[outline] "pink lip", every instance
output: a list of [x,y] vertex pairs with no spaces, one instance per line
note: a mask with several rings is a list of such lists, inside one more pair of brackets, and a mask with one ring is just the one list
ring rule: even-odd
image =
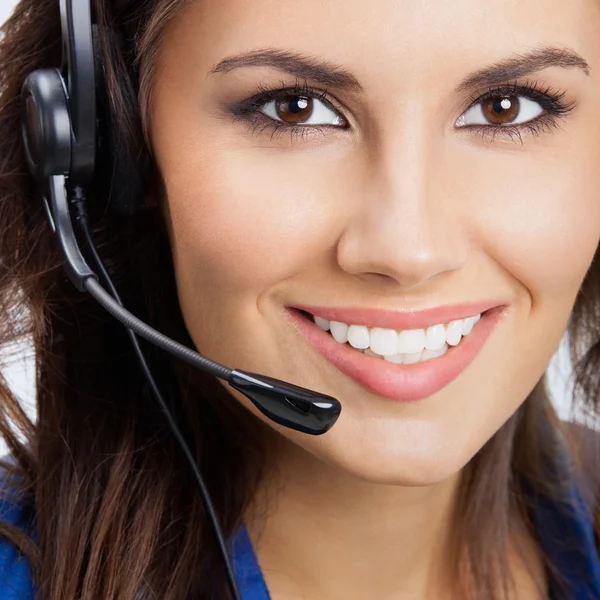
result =
[[501,300],[488,300],[470,303],[464,303],[439,307],[418,311],[388,311],[355,307],[342,308],[338,307],[322,307],[303,305],[291,305],[287,308],[293,308],[305,311],[328,320],[342,322],[348,324],[365,325],[369,327],[378,327],[399,330],[426,328],[433,325],[447,323],[452,320],[462,319],[482,313],[493,308],[507,303]]
[[[465,370],[475,358],[505,314],[508,305],[494,307],[483,314],[470,333],[461,340],[457,346],[451,347],[443,356],[419,363],[406,365],[400,365],[363,354],[349,345],[336,342],[329,332],[325,332],[311,320],[294,308],[286,307],[286,312],[313,348],[343,373],[379,396],[399,401],[416,401],[431,396],[449,384]],[[432,324],[447,322],[445,318],[439,319],[439,309],[432,313],[420,312],[418,324],[431,319],[423,314],[434,314],[436,319]],[[373,320],[370,315],[367,319],[339,319],[343,322],[357,324],[363,321],[373,324]],[[456,319],[460,313],[453,309],[452,318]],[[465,316],[475,315],[478,311],[466,312]],[[390,328],[406,329],[395,325]],[[376,323],[382,323],[380,318]],[[411,321],[411,328],[415,328]]]

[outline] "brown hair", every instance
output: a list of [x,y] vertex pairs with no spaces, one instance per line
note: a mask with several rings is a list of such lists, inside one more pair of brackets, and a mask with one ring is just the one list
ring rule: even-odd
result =
[[[30,531],[0,522],[0,532],[30,559],[43,600],[160,598],[218,600],[229,597],[223,571],[194,480],[146,384],[122,326],[111,318],[89,295],[78,292],[67,279],[38,192],[27,171],[20,132],[20,88],[25,77],[35,69],[60,65],[61,54],[58,0],[22,0],[1,31],[0,58],[0,343],[7,344],[27,337],[35,347],[37,422],[30,422],[4,380],[0,378],[0,429],[15,463],[4,463],[23,498],[34,508]],[[586,457],[598,455],[596,442],[583,453],[583,428],[573,433],[559,421],[549,401],[544,376],[520,408],[465,468],[455,523],[456,561],[461,577],[458,598],[508,599],[508,546],[515,532],[526,532],[536,541],[536,531],[528,520],[529,485],[548,498],[557,498],[572,481],[599,471]],[[264,440],[265,426],[243,409],[213,377],[207,376],[140,341],[151,367],[197,459],[227,537],[238,528],[261,480],[270,472]],[[150,149],[147,126],[156,57],[164,27],[188,0],[92,0],[97,22],[116,31],[122,42],[118,51],[101,36],[109,96],[126,143],[153,195],[161,196],[161,182]],[[88,195],[94,239],[126,307],[161,331],[192,348],[178,305],[167,232],[159,210],[145,210],[130,218],[112,216],[91,189]],[[595,256],[575,304],[569,327],[575,367],[576,395],[582,409],[596,415],[600,376],[600,267]],[[132,107],[119,81],[126,72],[137,94],[137,106]],[[561,448],[567,448],[574,458],[572,464],[562,462]],[[594,504],[595,528],[599,532],[598,505]]]

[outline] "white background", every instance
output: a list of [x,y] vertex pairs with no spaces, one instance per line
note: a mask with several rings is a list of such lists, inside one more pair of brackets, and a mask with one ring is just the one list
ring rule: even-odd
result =
[[[27,413],[33,418],[35,418],[34,398],[34,384],[35,378],[30,346],[25,344],[21,344],[15,357],[13,352],[8,353],[5,349],[2,355],[2,363],[6,366],[2,369],[2,373],[15,393],[21,401]],[[18,2],[14,0],[0,0],[0,23],[4,22]],[[5,454],[7,448],[0,438],[0,456]],[[3,59],[0,55],[0,61]]]
[[[30,347],[22,344],[18,356],[10,361],[7,366],[3,369],[3,373],[11,387],[21,400],[28,414],[35,418],[34,399],[34,373]],[[551,362],[550,379],[552,395],[560,415],[564,418],[568,416],[570,405],[571,386],[569,385],[570,369],[565,341],[564,339],[560,349]],[[0,24],[8,17],[17,3],[13,0],[0,0]],[[6,448],[0,439],[0,455],[5,454]]]
[[4,21],[10,14],[17,3],[13,0],[0,0],[0,22],[4,22]]

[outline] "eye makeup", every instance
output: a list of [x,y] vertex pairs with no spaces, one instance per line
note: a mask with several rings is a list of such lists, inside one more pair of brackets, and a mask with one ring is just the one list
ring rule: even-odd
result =
[[478,96],[471,96],[469,105],[466,110],[477,104],[481,104],[487,100],[497,98],[523,97],[536,103],[542,108],[543,112],[534,118],[518,124],[496,125],[492,124],[488,125],[475,124],[464,126],[470,130],[479,132],[484,136],[489,136],[492,140],[499,135],[508,137],[512,139],[518,138],[523,143],[522,133],[525,132],[537,136],[543,132],[558,127],[560,120],[570,113],[576,106],[576,101],[564,102],[565,91],[558,91],[534,81],[528,81],[523,84],[515,82],[490,88]]
[[[239,101],[230,104],[226,107],[235,120],[248,124],[252,135],[271,134],[271,139],[287,134],[293,139],[311,137],[316,134],[326,135],[334,129],[341,130],[349,129],[350,125],[337,106],[337,102],[330,96],[327,90],[320,90],[296,79],[295,85],[272,88],[259,84],[252,95]],[[557,91],[534,81],[528,81],[522,85],[515,82],[489,88],[479,95],[470,97],[470,103],[466,110],[491,98],[523,97],[539,104],[544,111],[533,119],[515,125],[473,124],[459,127],[492,139],[500,136],[512,139],[518,138],[523,143],[522,133],[538,136],[543,132],[558,127],[560,121],[576,107],[576,101],[564,102],[565,91]],[[337,115],[342,124],[303,125],[275,119],[263,113],[263,108],[272,102],[290,101],[299,99],[310,99],[321,102]]]

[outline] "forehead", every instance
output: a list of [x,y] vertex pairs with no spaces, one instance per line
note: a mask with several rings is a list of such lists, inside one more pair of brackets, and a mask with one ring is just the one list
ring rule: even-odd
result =
[[[208,71],[221,60],[238,53],[267,48],[289,50],[326,60],[352,71],[370,95],[381,88],[384,81],[386,99],[392,93],[408,98],[428,94],[434,89],[451,91],[465,74],[514,55],[545,46],[567,47],[580,54],[590,64],[593,83],[600,52],[600,0],[304,0],[297,2],[285,0],[192,0],[167,27],[159,54],[159,81],[168,81],[171,88],[186,80],[186,85],[209,90],[221,80],[207,75]],[[240,68],[228,81],[242,81],[254,74]]]
[[[600,52],[600,0],[303,0],[299,3],[286,0],[192,0],[167,27],[159,54],[159,80],[168,80],[171,87],[184,80],[196,89],[199,84],[208,90],[220,80],[206,75],[212,66],[227,57],[251,50],[270,48],[295,51],[329,61],[353,72],[369,94],[381,89],[381,82],[386,82],[387,95],[400,93],[406,98],[428,94],[434,89],[451,91],[465,74],[506,58],[543,46],[568,47],[583,56],[590,66],[593,83]],[[238,69],[229,81],[242,81],[253,76],[253,71]]]
[[444,60],[449,52],[461,50],[473,52],[483,48],[487,52],[517,46],[521,48],[548,41],[568,44],[575,49],[588,53],[597,47],[600,30],[600,0],[307,0],[299,3],[279,0],[194,0],[173,24],[178,37],[188,32],[196,44],[216,46],[227,44],[227,51],[237,44],[262,48],[265,44],[285,46],[293,44],[315,52],[336,47],[340,56],[366,51],[369,57],[410,52],[412,60],[425,53],[430,61],[432,53],[444,52],[436,58]]

